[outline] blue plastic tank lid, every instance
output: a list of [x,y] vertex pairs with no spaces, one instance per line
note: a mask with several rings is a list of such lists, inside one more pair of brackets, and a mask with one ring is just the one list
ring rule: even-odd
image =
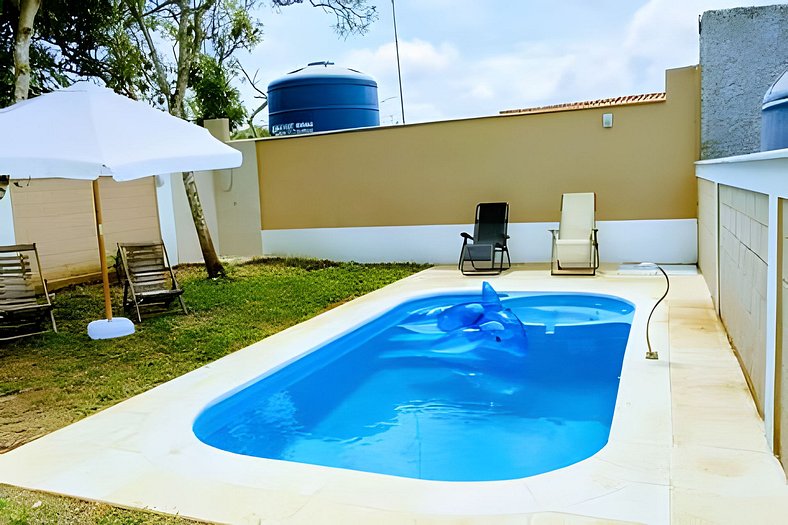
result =
[[377,87],[376,81],[370,76],[356,70],[337,66],[333,62],[325,61],[319,62],[311,62],[305,67],[292,71],[281,77],[270,82],[268,88],[270,90],[282,86],[304,84],[315,82],[318,83],[339,83],[366,84],[372,86]]
[[766,93],[763,99],[763,105],[780,100],[788,99],[788,70],[786,70],[772,85]]

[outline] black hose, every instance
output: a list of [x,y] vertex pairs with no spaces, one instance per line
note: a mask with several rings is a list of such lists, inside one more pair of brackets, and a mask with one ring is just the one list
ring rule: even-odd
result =
[[658,359],[658,352],[653,351],[650,343],[649,330],[650,322],[654,312],[658,306],[665,298],[669,294],[670,284],[668,276],[661,266],[655,263],[652,263],[664,276],[666,280],[667,286],[665,291],[661,298],[656,302],[649,315],[647,322],[646,335],[648,351],[647,350],[646,357],[648,359]]

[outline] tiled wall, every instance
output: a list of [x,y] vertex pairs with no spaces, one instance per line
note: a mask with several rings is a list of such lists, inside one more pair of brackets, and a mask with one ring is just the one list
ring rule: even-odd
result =
[[759,411],[763,413],[763,402],[765,394],[765,361],[767,272],[768,222],[769,213],[768,195],[719,184],[719,232],[720,254],[719,262],[720,280],[720,314],[733,344],[741,359],[752,386]]
[[718,249],[716,236],[717,224],[717,192],[716,183],[698,178],[698,266],[706,282],[714,302],[717,303],[717,253]]

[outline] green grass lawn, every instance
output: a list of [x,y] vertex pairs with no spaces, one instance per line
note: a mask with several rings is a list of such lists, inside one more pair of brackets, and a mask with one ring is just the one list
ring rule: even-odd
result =
[[[59,332],[0,344],[0,452],[7,451],[201,366],[342,303],[424,269],[423,265],[403,264],[367,265],[293,259],[268,259],[226,266],[228,277],[214,281],[206,279],[203,267],[187,267],[177,270],[190,314],[183,315],[173,306],[172,313],[144,319],[133,336],[101,341],[91,341],[86,334],[87,322],[104,317],[101,285],[85,285],[57,291],[54,302]],[[136,512],[0,486],[0,524],[74,523],[93,524],[190,523],[186,520]],[[121,304],[121,289],[113,285],[113,305]]]

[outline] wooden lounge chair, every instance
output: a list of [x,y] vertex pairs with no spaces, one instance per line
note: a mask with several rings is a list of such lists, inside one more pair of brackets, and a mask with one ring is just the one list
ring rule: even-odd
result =
[[[504,270],[511,267],[507,243],[509,237],[507,233],[508,223],[508,203],[504,202],[496,203],[481,203],[477,205],[473,235],[462,232],[463,242],[458,267],[464,275],[475,274],[492,275],[499,274]],[[504,254],[506,258],[506,266],[504,266]]]
[[[57,333],[56,324],[53,313],[53,308],[41,270],[40,262],[35,243],[22,245],[0,246],[0,341],[44,333],[50,329]],[[37,285],[42,291],[41,295],[37,293]],[[33,271],[33,260],[36,272]]]
[[597,230],[595,222],[596,198],[595,193],[570,193],[562,195],[561,212],[561,222],[558,230],[550,230],[553,240],[552,245],[551,274],[594,275],[599,266],[599,254],[597,238]]
[[123,304],[124,312],[127,316],[134,308],[138,322],[142,322],[141,308],[150,306],[166,309],[174,300],[178,300],[184,313],[188,312],[181,296],[183,291],[178,285],[174,272],[169,263],[165,247],[160,241],[156,243],[118,243],[118,256],[116,260],[116,269],[119,281],[123,283],[124,289]]

